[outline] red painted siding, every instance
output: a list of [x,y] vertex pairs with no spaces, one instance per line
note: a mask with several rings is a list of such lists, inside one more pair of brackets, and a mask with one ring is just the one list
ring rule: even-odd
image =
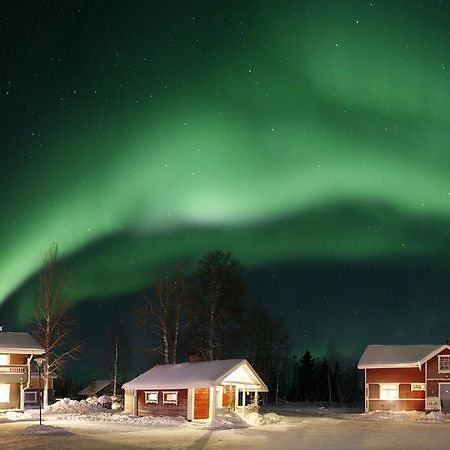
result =
[[427,361],[427,379],[439,379],[443,381],[445,381],[450,380],[450,374],[446,374],[440,373],[438,371],[438,356],[441,355],[450,355],[450,350],[448,349],[444,349],[443,351],[434,357]]
[[370,400],[369,405],[369,410],[372,411],[379,410],[402,411],[406,410],[407,411],[413,410],[422,411],[425,409],[425,399],[420,400],[418,399],[416,400],[398,400],[394,401],[390,400]]
[[439,386],[437,381],[427,381],[427,396],[432,397],[437,397],[439,394]]
[[399,387],[399,399],[424,399],[425,397],[425,391],[412,391],[411,388],[411,384],[400,384]]
[[27,364],[27,356],[29,355],[19,354],[10,354],[10,364],[13,365],[22,365]]
[[163,405],[163,391],[158,391],[158,404],[145,403],[145,391],[138,391],[138,406],[137,415],[157,415],[178,416],[187,417],[187,395],[188,397],[187,389],[175,389],[169,391],[178,391],[178,399],[177,404],[167,404]]
[[[424,371],[417,368],[385,368],[383,369],[367,369],[366,374],[366,381],[369,385],[369,411],[380,410],[390,410],[394,411],[407,410],[425,410],[425,391],[411,391],[411,383],[425,383],[425,375]],[[380,383],[399,383],[399,400],[380,400]]]
[[371,383],[398,383],[425,382],[425,377],[424,370],[420,371],[419,368],[385,368],[381,369],[367,369],[366,374],[366,382],[370,384]]
[[379,384],[370,384],[369,387],[369,398],[372,399],[379,399],[380,395],[380,388]]
[[195,388],[194,409],[194,419],[207,419],[209,416],[209,388]]

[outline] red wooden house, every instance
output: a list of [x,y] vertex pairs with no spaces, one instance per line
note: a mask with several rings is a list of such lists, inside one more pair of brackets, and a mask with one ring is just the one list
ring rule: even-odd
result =
[[255,401],[259,392],[267,392],[267,387],[249,363],[244,359],[229,359],[200,362],[187,362],[178,364],[158,365],[123,385],[125,392],[125,411],[137,415],[157,415],[184,416],[187,420],[200,419],[213,419],[222,412],[231,410],[245,413],[246,406]]
[[450,412],[450,340],[444,345],[369,345],[364,352],[358,364],[358,368],[365,370],[365,411],[384,410],[403,410],[436,411]]

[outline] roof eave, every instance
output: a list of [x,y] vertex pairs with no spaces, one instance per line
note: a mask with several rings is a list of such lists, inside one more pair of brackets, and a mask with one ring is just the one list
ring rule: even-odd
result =
[[445,349],[449,349],[450,351],[450,346],[446,344],[445,344],[441,346],[427,355],[419,361],[420,365],[422,365],[427,361],[437,355],[443,350]]
[[359,369],[374,369],[393,368],[411,368],[420,367],[421,363],[419,362],[415,362],[413,363],[389,364],[358,364],[357,367]]
[[0,353],[4,353],[25,354],[44,354],[46,350],[42,349],[34,348],[19,348],[11,347],[9,348],[0,348]]

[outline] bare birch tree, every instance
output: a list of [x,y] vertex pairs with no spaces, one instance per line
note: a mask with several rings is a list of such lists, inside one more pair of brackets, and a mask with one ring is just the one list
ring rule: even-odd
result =
[[182,259],[162,271],[155,281],[152,289],[147,290],[141,295],[139,303],[136,309],[136,317],[138,322],[144,330],[150,330],[157,338],[159,342],[159,351],[162,355],[164,364],[176,363],[180,344],[180,334],[183,318],[183,311],[190,295],[190,281],[188,275],[188,264],[186,260]]
[[226,253],[222,251],[213,251],[204,256],[199,263],[198,279],[199,283],[199,311],[196,319],[198,328],[203,330],[202,341],[199,345],[201,351],[208,360],[212,360],[217,356],[224,357],[228,356],[226,346],[228,338],[235,333],[230,332],[241,319],[245,289],[245,285],[242,274],[242,266],[238,260],[232,257],[230,253]]
[[124,372],[128,359],[129,351],[128,338],[125,324],[121,321],[116,321],[110,328],[106,335],[106,361],[108,368],[110,371],[113,382],[113,396],[116,397],[119,383],[123,378]]
[[53,243],[43,254],[43,266],[39,276],[39,287],[35,312],[35,318],[32,333],[36,339],[43,347],[45,351],[44,358],[45,359],[42,372],[43,376],[43,399],[44,407],[48,406],[48,389],[50,376],[60,371],[68,360],[75,359],[82,348],[82,344],[72,344],[70,340],[73,324],[68,318],[69,301],[68,290],[68,279],[60,264],[57,244]]

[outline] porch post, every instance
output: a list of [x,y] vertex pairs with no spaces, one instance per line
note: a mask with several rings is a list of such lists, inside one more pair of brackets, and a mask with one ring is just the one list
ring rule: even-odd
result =
[[23,382],[21,378],[20,383],[20,394],[19,392],[20,400],[20,410],[24,410],[24,393]]
[[137,390],[133,390],[133,415],[137,415],[138,413],[138,392]]
[[364,382],[365,400],[365,412],[369,412],[369,387],[367,383],[367,369],[364,369]]
[[216,419],[217,399],[216,386],[212,386],[214,387],[210,388],[210,418],[211,420],[215,420]]
[[189,388],[188,390],[187,409],[187,420],[190,421],[194,419],[194,412],[195,392],[195,388]]

